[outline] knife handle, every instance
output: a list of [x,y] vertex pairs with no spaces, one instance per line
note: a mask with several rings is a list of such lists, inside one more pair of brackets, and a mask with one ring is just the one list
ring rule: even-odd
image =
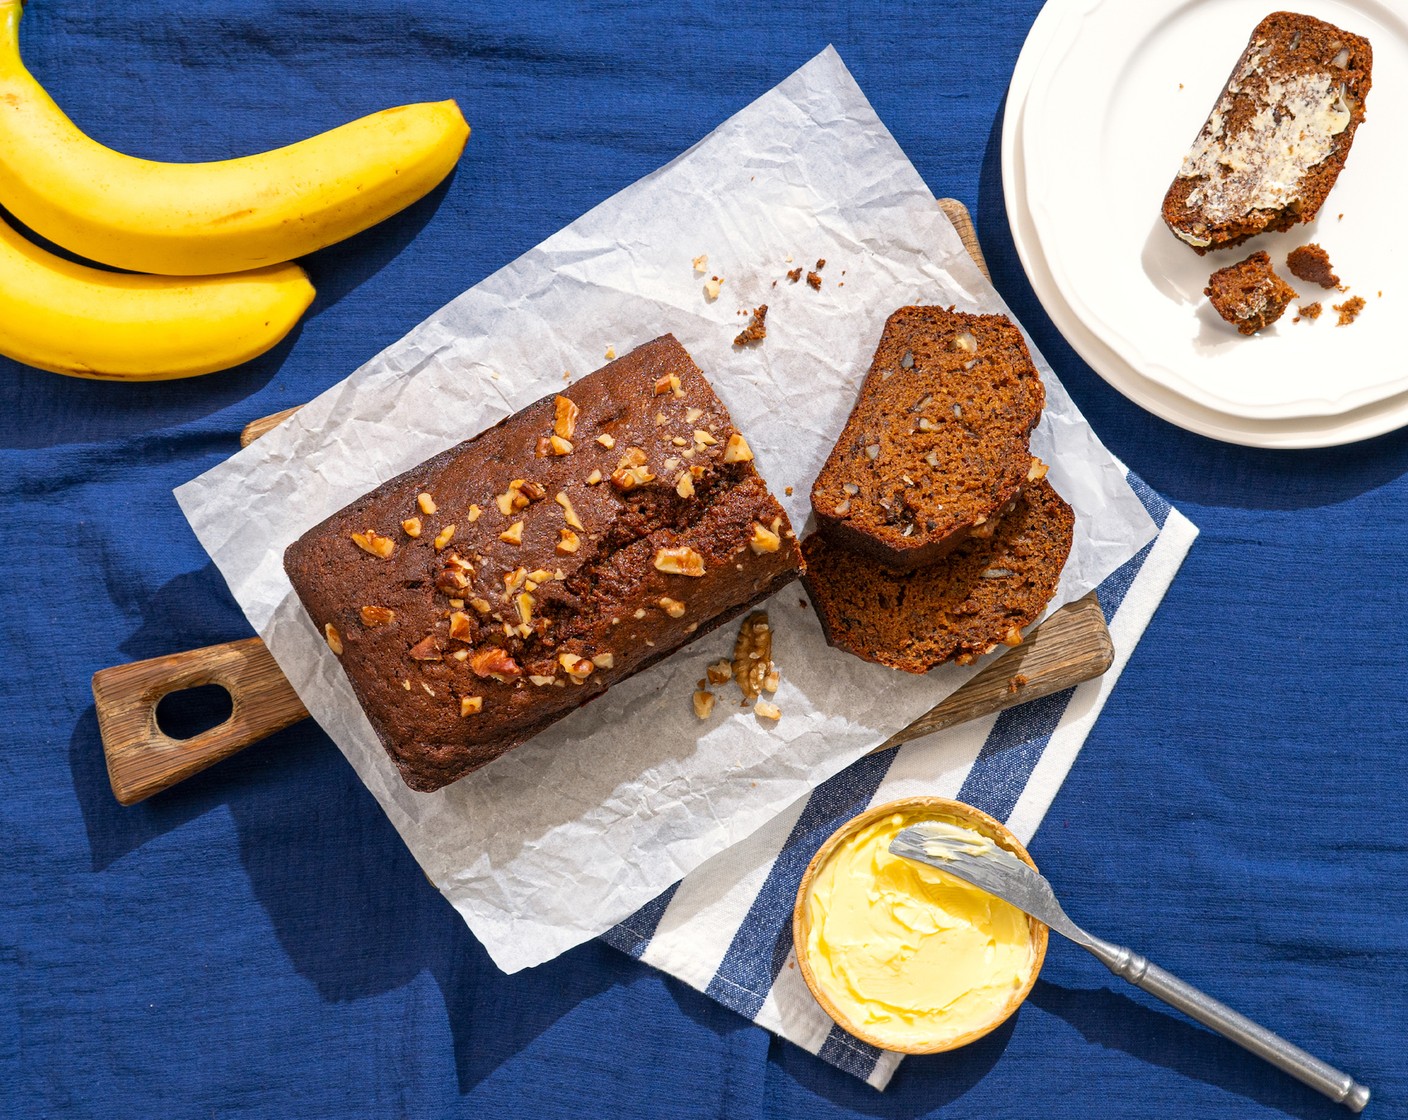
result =
[[[110,781],[118,802],[132,805],[179,782],[307,716],[307,711],[262,641],[257,637],[99,670],[91,680]],[[231,696],[232,710],[228,720],[190,738],[178,740],[164,734],[157,721],[157,705],[167,694],[208,684],[221,685]]]
[[1128,948],[1093,939],[1097,944],[1087,946],[1113,973],[1179,1010],[1356,1113],[1363,1110],[1370,1098],[1370,1090],[1352,1078],[1218,1001]]

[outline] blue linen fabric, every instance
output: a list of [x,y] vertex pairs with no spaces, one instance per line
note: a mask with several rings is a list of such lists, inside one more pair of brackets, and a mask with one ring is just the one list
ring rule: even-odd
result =
[[1037,1],[798,5],[385,2],[31,0],[24,20],[25,59],[62,105],[99,141],[164,160],[218,158],[276,146],[394,103],[456,96],[475,130],[456,176],[402,216],[306,262],[320,294],[304,324],[274,352],[239,371],[178,383],[112,387],[1,364],[0,477],[7,517],[0,545],[1,694],[11,729],[0,763],[0,1114],[27,1117],[642,1116],[1338,1116],[1340,1109],[1109,975],[1077,949],[1054,943],[1032,998],[1004,1029],[961,1052],[905,1061],[884,1095],[599,941],[513,978],[500,975],[416,866],[331,743],[306,721],[147,804],[120,808],[108,788],[87,680],[96,668],[249,635],[246,623],[182,519],[169,491],[229,455],[245,422],[311,398],[475,281],[679,152],[832,42],[932,190],[971,207],[997,284],[1111,450],[1203,531],[1031,845],[1077,920],[1130,944],[1371,1085],[1373,1116],[1408,1116],[1401,1043],[1408,1029],[1408,804],[1403,797],[1408,708],[1399,672],[1407,561],[1408,435],[1317,452],[1267,453],[1208,442],[1140,412],[1089,371],[1050,325],[1028,288],[1006,228],[998,152],[1003,94]]

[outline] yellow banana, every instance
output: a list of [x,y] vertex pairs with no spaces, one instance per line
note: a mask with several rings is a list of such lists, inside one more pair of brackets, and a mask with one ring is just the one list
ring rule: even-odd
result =
[[29,365],[67,375],[112,380],[160,380],[194,376],[238,365],[270,349],[288,333],[313,299],[314,289],[300,266],[281,264],[228,276],[174,278],[107,272],[66,261],[29,242],[7,224],[0,221],[0,353]]
[[0,0],[0,202],[35,232],[88,259],[135,271],[171,275],[206,275],[241,271],[290,260],[351,236],[396,213],[429,192],[456,164],[470,132],[454,100],[387,109],[296,144],[259,155],[211,163],[173,164],[136,159],[104,147],[78,130],[24,67],[17,38],[24,0]]

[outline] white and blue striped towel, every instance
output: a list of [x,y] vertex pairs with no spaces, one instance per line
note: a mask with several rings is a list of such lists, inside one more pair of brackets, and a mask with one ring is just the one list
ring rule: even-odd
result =
[[893,1074],[902,1056],[866,1045],[835,1026],[809,993],[792,957],[792,907],[803,873],[817,849],[837,827],[872,804],[918,794],[956,797],[1006,822],[1024,843],[1030,842],[1127,661],[1196,536],[1197,529],[1131,472],[1127,478],[1160,529],[1157,538],[1102,583],[1097,591],[1114,642],[1115,662],[1101,678],[857,761],[741,843],[717,855],[602,937],[611,945],[682,980],[758,1024],[882,1090]]

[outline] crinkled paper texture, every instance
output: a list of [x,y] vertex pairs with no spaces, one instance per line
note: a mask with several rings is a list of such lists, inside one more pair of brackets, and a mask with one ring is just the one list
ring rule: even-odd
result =
[[[755,451],[757,465],[799,528],[807,521],[809,487],[846,417],[888,313],[909,303],[955,304],[963,310],[1004,311],[920,177],[878,119],[835,52],[830,48],[671,163],[618,194],[468,291],[255,444],[176,491],[180,505],[250,620],[310,711],[345,754],[425,870],[504,971],[539,964],[609,928],[711,856],[742,839],[817,785],[937,704],[974,672],[945,666],[921,678],[878,667],[827,647],[798,583],[771,600],[783,719],[774,726],[735,706],[726,688],[711,720],[697,721],[689,697],[706,664],[731,653],[732,627],[724,627],[624,683],[501,759],[433,795],[407,789],[359,707],[343,673],[295,597],[280,562],[286,545],[356,497],[564,385],[563,372],[578,376],[662,333],[673,332],[701,365]],[[1032,449],[1052,465],[1050,479],[1077,511],[1076,541],[1053,608],[1083,595],[1153,538],[1156,528],[1105,450],[1038,354],[1049,404]],[[765,342],[735,349],[746,308],[769,304]],[[819,292],[784,275],[826,260]],[[707,300],[702,282],[714,274],[725,280],[718,300]],[[699,254],[709,255],[704,276],[691,267]]]

